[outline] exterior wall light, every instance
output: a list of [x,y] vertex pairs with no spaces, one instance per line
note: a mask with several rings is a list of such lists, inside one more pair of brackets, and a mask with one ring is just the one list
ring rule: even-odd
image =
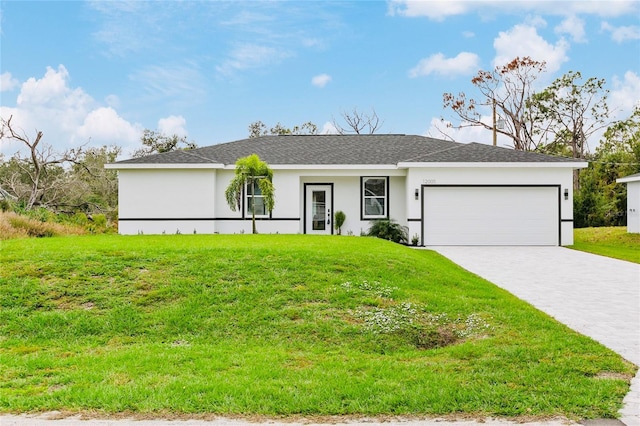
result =
[[415,190],[415,199],[418,200],[419,200],[419,190],[417,187]]
[[564,199],[567,200],[569,199],[569,192],[567,188],[565,188],[564,191]]

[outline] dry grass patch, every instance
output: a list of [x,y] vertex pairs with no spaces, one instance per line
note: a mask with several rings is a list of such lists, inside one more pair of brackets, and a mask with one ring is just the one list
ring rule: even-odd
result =
[[48,237],[68,235],[81,235],[87,233],[82,227],[78,226],[48,222],[43,222],[39,220],[30,218],[11,212],[0,212],[0,240],[35,237]]

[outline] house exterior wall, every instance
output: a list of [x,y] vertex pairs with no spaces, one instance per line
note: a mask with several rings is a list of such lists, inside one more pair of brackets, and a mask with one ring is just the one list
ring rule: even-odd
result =
[[[325,173],[314,173],[314,176],[309,176],[305,173],[299,177],[300,181],[300,190],[299,211],[303,212],[304,192],[304,184],[333,183],[333,214],[337,211],[344,211],[346,218],[341,230],[343,235],[359,235],[367,232],[372,221],[361,219],[361,177],[389,177],[388,185],[389,199],[388,212],[391,218],[406,226],[406,214],[405,203],[406,193],[405,184],[406,178],[394,171],[394,176],[390,175],[391,170],[367,170],[365,171],[342,171],[343,176],[337,176]],[[301,223],[300,233],[304,232]]]
[[[156,234],[194,233],[215,233],[215,223],[211,220],[215,215],[216,183],[216,170],[200,169],[147,169],[143,170],[129,169],[118,171],[119,191],[119,233],[124,234],[135,234],[139,233]],[[198,221],[190,219],[203,219]]]
[[[227,234],[252,232],[251,216],[246,214],[243,198],[241,208],[233,211],[226,202],[225,191],[234,176],[234,169],[128,169],[119,171],[119,233],[132,234],[218,233]],[[390,217],[406,226],[405,176],[404,171],[380,169],[360,170],[274,170],[273,183],[276,190],[276,201],[274,209],[269,217],[257,217],[256,226],[259,233],[282,233],[295,234],[304,232],[304,184],[333,184],[333,213],[339,209],[346,213],[346,221],[342,228],[343,234],[353,233],[357,235],[368,230],[371,221],[361,219],[361,176],[383,176],[389,178],[388,187]]]
[[[573,244],[573,214],[572,169],[567,167],[475,167],[467,165],[461,166],[407,168],[371,167],[338,169],[334,167],[310,169],[274,169],[275,207],[270,217],[257,217],[257,230],[261,233],[285,233],[292,234],[304,232],[304,198],[305,184],[333,184],[333,212],[341,210],[347,215],[342,230],[343,234],[359,235],[370,227],[370,220],[361,219],[361,177],[388,177],[388,212],[390,218],[409,228],[409,240],[415,235],[421,236],[422,220],[422,189],[431,185],[556,185],[560,192],[560,218],[559,229],[562,246]],[[121,234],[200,233],[251,233],[251,217],[240,210],[233,211],[226,203],[225,191],[234,175],[234,169],[189,169],[185,167],[174,169],[119,169],[119,230]],[[640,201],[640,182],[637,182],[636,196]],[[630,187],[629,201],[633,199],[633,191]],[[568,200],[564,199],[564,190],[568,191]],[[640,228],[639,219],[635,228]]]
[[[572,191],[573,183],[572,170],[568,168],[540,167],[425,167],[409,169],[407,175],[407,192],[413,195],[416,189],[422,194],[422,188],[431,185],[558,185],[560,189],[560,237],[562,245],[573,245],[573,196]],[[422,198],[421,194],[418,200],[413,196],[407,196],[407,216],[410,236],[421,233]],[[568,199],[564,200],[564,190],[568,190]]]
[[640,181],[627,182],[627,232],[632,233],[640,233]]

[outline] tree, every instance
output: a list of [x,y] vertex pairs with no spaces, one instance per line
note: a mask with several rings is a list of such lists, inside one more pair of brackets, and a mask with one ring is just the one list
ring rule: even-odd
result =
[[343,126],[334,119],[333,118],[332,123],[338,134],[342,135],[351,133],[360,134],[366,133],[367,134],[375,134],[383,124],[383,123],[373,108],[371,114],[361,112],[354,108],[351,112],[344,111],[340,114],[345,123]]
[[181,149],[185,149],[185,150],[197,148],[197,144],[195,142],[187,140],[186,136],[180,137],[176,134],[168,136],[156,131],[145,129],[141,138],[141,142],[143,147],[137,150],[133,153],[133,157],[136,158],[142,157],[153,154],[167,152]]
[[261,160],[258,155],[254,154],[240,158],[236,161],[235,175],[225,192],[226,200],[232,211],[242,208],[242,197],[246,186],[251,196],[248,208],[251,209],[252,217],[252,233],[257,234],[255,218],[255,197],[258,190],[262,196],[266,210],[270,212],[273,210],[275,202],[275,190],[272,182],[273,176],[273,172],[270,168],[267,163]]
[[535,125],[534,133],[541,136],[544,142],[538,147],[541,152],[553,152],[558,144],[568,147],[574,158],[584,158],[588,150],[588,138],[597,131],[607,126],[607,121],[609,114],[607,99],[608,90],[604,89],[605,80],[592,77],[586,80],[583,84],[578,84],[582,77],[580,72],[571,71],[557,79],[547,88],[541,92],[534,94],[529,101],[530,116]]
[[19,200],[23,202],[26,209],[30,210],[36,205],[44,206],[57,204],[58,200],[64,192],[65,164],[75,164],[79,162],[79,158],[82,154],[82,147],[67,150],[62,153],[56,153],[51,145],[42,143],[43,132],[36,130],[35,137],[30,137],[23,131],[13,126],[11,115],[8,119],[0,118],[0,139],[7,139],[17,141],[27,146],[29,153],[25,159],[19,151],[7,164],[3,164],[3,186],[8,186]]
[[626,224],[626,186],[617,183],[615,179],[640,172],[640,108],[636,108],[629,118],[611,124],[605,132],[599,146],[593,155],[586,154],[590,162],[589,167],[580,173],[580,186],[574,197],[574,218],[576,227],[599,226],[620,226]]
[[[588,152],[588,138],[597,131],[607,126],[607,121],[609,114],[607,99],[608,90],[604,90],[605,79],[590,78],[582,85],[577,82],[582,79],[581,72],[570,71],[563,76],[557,79],[545,90],[532,96],[529,102],[530,115],[535,127],[534,133],[541,136],[542,141],[537,150],[544,153],[569,152],[573,158],[585,159]],[[580,182],[579,177],[580,171],[574,170],[574,188],[579,190]]]
[[298,126],[297,125],[292,128],[285,127],[279,122],[273,127],[269,128],[261,121],[255,121],[248,126],[249,134],[249,138],[254,138],[262,136],[271,135],[314,135],[318,134],[317,126],[310,121]]
[[77,164],[73,164],[68,172],[67,187],[65,199],[66,204],[64,208],[69,212],[80,210],[86,213],[97,212],[111,214],[117,210],[118,194],[117,170],[105,169],[104,164],[115,162],[121,152],[121,148],[116,146],[103,146],[86,149]]
[[[443,106],[452,110],[462,122],[459,126],[451,126],[457,128],[470,127],[482,127],[494,133],[494,145],[496,135],[501,134],[510,137],[514,149],[524,151],[531,151],[537,148],[538,141],[534,139],[534,124],[531,117],[528,113],[528,102],[533,92],[533,84],[541,73],[546,70],[546,63],[534,60],[529,57],[517,57],[505,65],[497,66],[491,71],[480,70],[471,82],[481,93],[480,99],[469,98],[463,91],[456,96],[451,93],[443,93]],[[480,110],[483,107],[492,111],[493,119],[491,123],[483,122]],[[502,117],[499,121],[496,116]]]

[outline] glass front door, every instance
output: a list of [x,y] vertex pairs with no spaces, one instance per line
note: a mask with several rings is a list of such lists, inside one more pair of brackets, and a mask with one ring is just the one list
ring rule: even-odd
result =
[[332,217],[331,212],[332,208],[331,185],[307,185],[306,190],[306,204],[305,209],[306,224],[305,229],[307,234],[332,234]]

